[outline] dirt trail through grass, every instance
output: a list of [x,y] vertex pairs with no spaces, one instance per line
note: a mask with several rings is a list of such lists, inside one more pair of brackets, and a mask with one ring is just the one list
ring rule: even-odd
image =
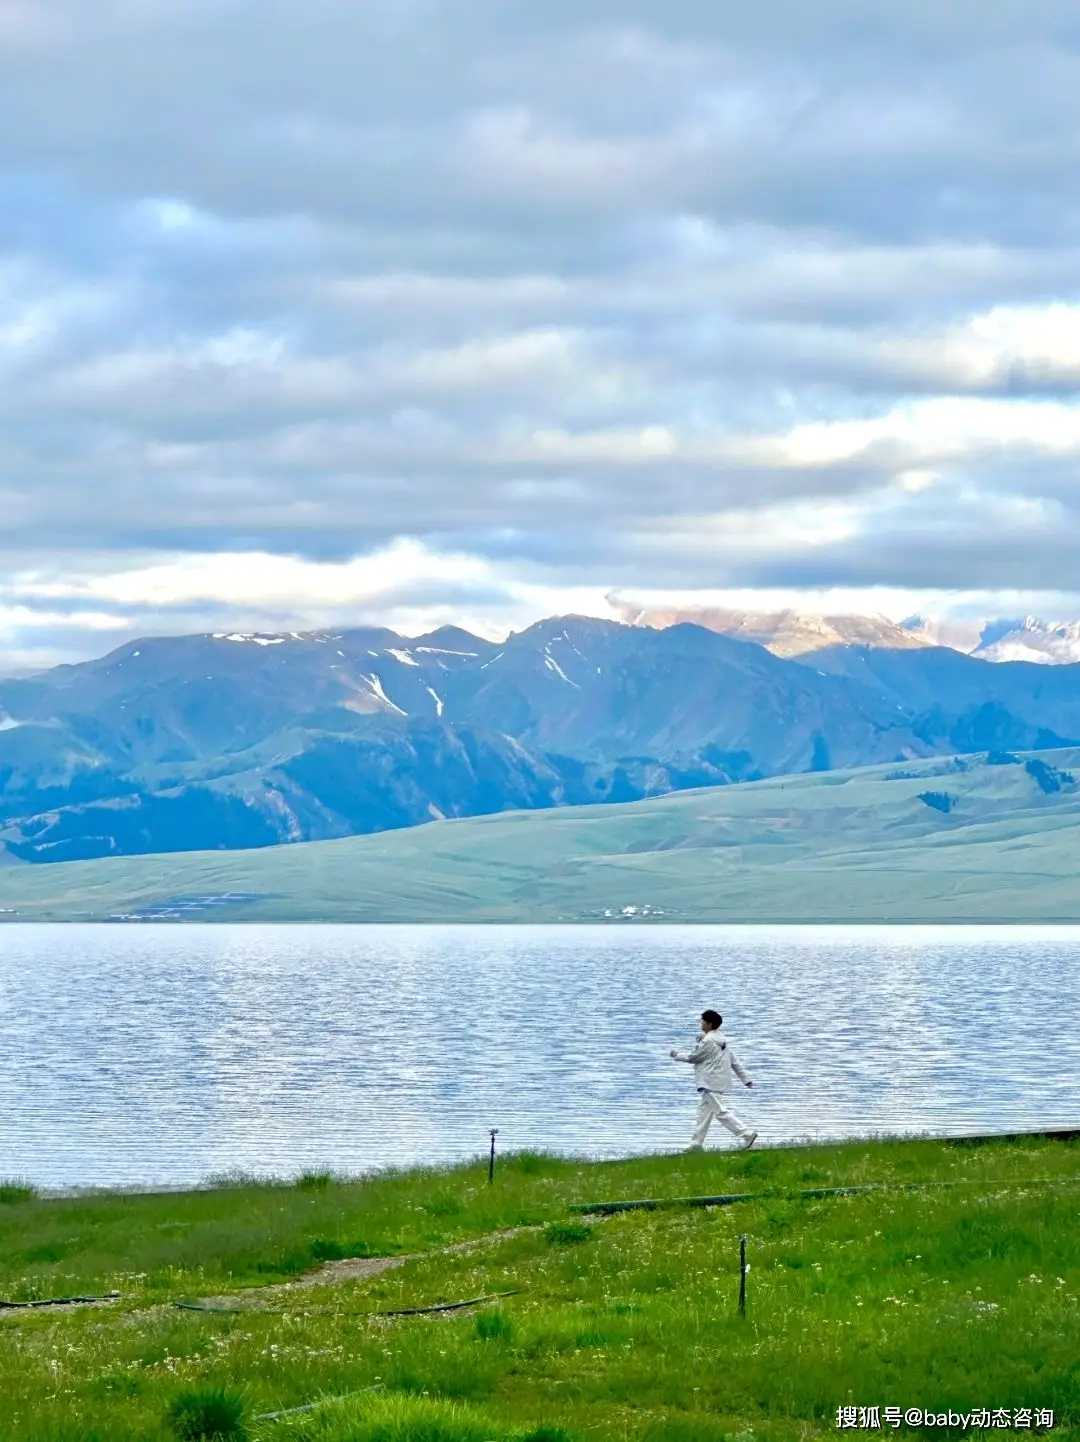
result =
[[256,1304],[263,1299],[268,1300],[303,1289],[367,1280],[416,1260],[468,1253],[528,1232],[542,1230],[537,1226],[519,1226],[497,1230],[483,1236],[425,1251],[390,1256],[345,1258],[328,1262],[290,1282],[245,1288],[241,1291],[200,1299],[200,1306],[224,1310],[230,1309],[239,1300]]

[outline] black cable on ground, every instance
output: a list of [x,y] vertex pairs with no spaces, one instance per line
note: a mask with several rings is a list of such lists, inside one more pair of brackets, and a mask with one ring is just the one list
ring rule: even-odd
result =
[[0,1300],[0,1309],[10,1310],[48,1307],[53,1306],[98,1303],[117,1300],[120,1296],[120,1292],[110,1292],[109,1294],[77,1296],[43,1299],[19,1302],[4,1300]]
[[1014,1181],[977,1178],[939,1181],[875,1183],[858,1186],[843,1186],[805,1189],[789,1192],[756,1192],[696,1197],[680,1197],[573,1204],[568,1209],[577,1214],[606,1215],[630,1211],[680,1207],[702,1208],[726,1206],[741,1202],[776,1200],[809,1200],[852,1195],[860,1195],[889,1190],[905,1190],[912,1191],[938,1187],[983,1186],[998,1189],[1004,1188],[1076,1183],[1080,1177],[1044,1177]]

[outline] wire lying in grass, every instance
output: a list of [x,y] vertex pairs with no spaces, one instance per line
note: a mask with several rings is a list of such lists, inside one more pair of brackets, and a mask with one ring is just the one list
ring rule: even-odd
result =
[[[769,1199],[777,1194],[753,1192],[697,1197],[679,1197],[573,1204],[568,1209],[577,1214],[608,1214],[636,1210],[653,1210],[670,1207],[704,1208],[726,1206],[741,1202]],[[914,1191],[926,1189],[979,1185],[990,1185],[981,1179],[959,1179],[905,1183],[873,1183],[865,1185],[802,1189],[782,1194],[786,1200],[809,1200],[901,1190]],[[1020,1187],[1069,1183],[1075,1179],[1067,1177],[1044,1177],[1026,1179],[1013,1185]]]
[[65,1305],[86,1304],[117,1300],[121,1293],[113,1291],[107,1294],[64,1297],[35,1300],[19,1302],[6,1300],[0,1300],[0,1309],[23,1309]]
[[258,1307],[252,1308],[213,1306],[197,1303],[190,1303],[178,1302],[173,1304],[176,1309],[208,1313],[233,1314],[240,1314],[250,1312],[264,1312],[271,1315],[283,1315],[282,1309],[273,1309]]
[[271,1421],[297,1414],[313,1411],[324,1405],[351,1399],[352,1397],[382,1389],[383,1384],[379,1383],[351,1392],[332,1397],[327,1397],[291,1408],[269,1413],[259,1414],[252,1420],[259,1421]]
[[520,1294],[521,1289],[488,1294],[472,1299],[424,1307],[380,1312],[365,1314],[375,1316],[388,1317],[417,1315],[455,1310],[477,1305],[489,1301]]
[[[341,1310],[336,1308],[305,1310],[306,1315],[362,1316],[379,1318],[420,1315],[461,1309],[520,1294],[521,1289],[514,1289],[465,1300],[414,1308],[380,1311]],[[250,1307],[235,1307],[213,1306],[197,1303],[176,1302],[173,1307],[182,1310],[225,1315],[242,1314],[285,1315],[283,1309],[275,1309],[258,1306]]]

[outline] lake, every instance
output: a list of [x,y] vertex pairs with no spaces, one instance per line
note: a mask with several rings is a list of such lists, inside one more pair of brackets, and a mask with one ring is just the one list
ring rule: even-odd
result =
[[[679,1148],[688,1142],[696,1103],[691,1069],[667,1056],[692,1044],[702,1008],[716,1008],[756,1087],[736,1092],[736,1108],[767,1142],[913,1131],[953,1134],[1080,1126],[1080,928],[676,927],[628,922],[601,927],[140,925],[0,926],[0,1177],[26,1176],[39,1186],[190,1183],[235,1168],[287,1176],[319,1165],[356,1173],[391,1164],[458,1161],[484,1152],[493,1126],[501,1149],[541,1148],[600,1157]],[[715,1128],[709,1146],[733,1144]]]

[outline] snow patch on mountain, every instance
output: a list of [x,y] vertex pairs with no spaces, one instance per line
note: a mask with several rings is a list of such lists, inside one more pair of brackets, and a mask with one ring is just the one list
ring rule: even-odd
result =
[[392,656],[401,663],[409,666],[418,667],[420,663],[407,651],[391,647],[387,649],[387,654]]
[[551,654],[549,649],[545,648],[544,656],[545,660],[545,666],[552,671],[565,682],[578,689],[580,689],[577,683],[568,677]]
[[997,643],[987,650],[973,653],[981,659],[999,663],[1014,662],[1049,665],[1055,664],[1055,658],[1051,655],[1019,641]]
[[590,659],[576,646],[564,630],[563,637],[568,643],[573,651],[584,661],[588,664]]
[[[214,633],[212,639],[241,643],[250,643],[264,647],[272,645],[283,644],[287,637],[279,635],[267,635],[252,633]],[[302,639],[295,633],[289,633],[296,639]]]
[[435,702],[436,708],[436,715],[441,718],[444,708],[444,702],[430,686],[425,686],[425,689]]
[[403,716],[407,716],[408,713],[390,699],[386,694],[384,690],[380,679],[377,674],[371,673],[367,678],[376,696],[389,707],[396,711]]

